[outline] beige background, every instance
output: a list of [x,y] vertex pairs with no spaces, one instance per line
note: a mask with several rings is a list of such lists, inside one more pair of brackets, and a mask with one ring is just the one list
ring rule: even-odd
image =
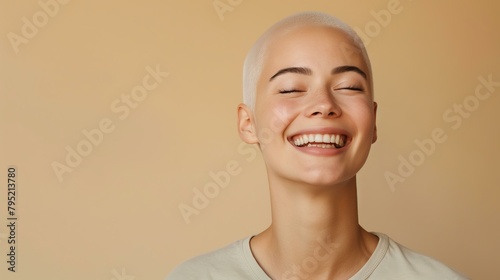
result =
[[[17,273],[7,272],[6,183],[0,188],[0,229],[0,279],[163,279],[180,261],[260,231],[269,224],[269,202],[263,164],[259,154],[254,160],[242,152],[256,150],[250,146],[241,146],[236,131],[235,109],[241,98],[241,67],[246,52],[254,40],[271,24],[288,15],[302,10],[317,10],[335,14],[351,25],[363,30],[368,26],[371,37],[367,47],[372,60],[379,111],[379,138],[360,176],[360,220],[368,230],[383,232],[410,248],[433,256],[475,279],[498,279],[499,222],[500,140],[500,86],[485,100],[454,130],[443,114],[473,95],[480,75],[500,82],[499,4],[495,1],[413,1],[409,0],[345,1],[218,1],[232,7],[219,16],[211,1],[70,1],[57,7],[44,25],[18,45],[13,45],[8,34],[22,36],[23,18],[43,24],[43,9],[37,1],[1,1],[0,54],[0,182],[6,182],[7,166],[18,166],[18,184]],[[219,172],[235,160],[241,170],[218,195],[187,224],[177,208],[181,203],[192,204],[193,191],[213,181],[208,172]],[[391,188],[384,176],[388,171],[398,175],[399,155],[406,159],[418,148],[413,141],[429,138],[435,128],[441,128],[447,136],[412,174]],[[51,165],[56,161],[64,165],[68,146],[74,149],[86,139],[81,130],[97,129],[104,118],[114,127],[70,173],[64,173],[60,183]],[[114,101],[121,106],[120,95],[127,95],[148,76],[147,68],[158,66],[161,71],[170,73],[125,117],[111,108]],[[401,10],[382,26],[375,22],[374,13],[398,1]]]

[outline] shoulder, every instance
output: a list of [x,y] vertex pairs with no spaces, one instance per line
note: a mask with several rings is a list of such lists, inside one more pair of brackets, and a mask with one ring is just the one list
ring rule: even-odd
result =
[[376,270],[374,271],[372,276],[383,276],[380,279],[403,279],[429,279],[452,280],[462,280],[469,279],[437,260],[433,258],[414,251],[396,242],[383,234],[377,234],[382,241],[383,238],[387,248],[384,256]]
[[[244,238],[246,239],[239,240],[224,247],[208,253],[190,259],[179,265],[167,276],[166,280],[189,280],[194,279],[198,280],[219,279],[230,279],[232,277],[239,277],[245,268],[245,253],[243,249],[246,241],[247,244],[250,237]],[[240,278],[233,278],[231,279],[242,279]]]

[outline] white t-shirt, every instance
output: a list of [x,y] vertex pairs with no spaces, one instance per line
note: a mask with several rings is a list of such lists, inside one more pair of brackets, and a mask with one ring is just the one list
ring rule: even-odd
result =
[[[373,233],[379,237],[378,245],[365,265],[350,279],[354,280],[375,279],[388,280],[392,279],[403,280],[423,279],[428,280],[462,280],[467,278],[434,259],[417,253],[397,243],[384,234]],[[165,280],[267,280],[272,280],[262,269],[254,258],[250,248],[250,236],[218,250],[196,257],[181,264]],[[284,274],[280,280],[291,280],[308,279],[307,271],[313,271],[321,257],[325,255],[327,248],[322,249],[320,244],[317,251],[315,249],[315,254],[305,259],[302,264]]]

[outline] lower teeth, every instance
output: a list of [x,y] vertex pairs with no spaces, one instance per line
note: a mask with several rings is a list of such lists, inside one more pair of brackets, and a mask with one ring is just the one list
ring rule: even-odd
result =
[[310,143],[305,146],[309,147],[313,147],[326,148],[334,148],[338,149],[343,147],[344,146],[339,146],[341,145],[335,143],[331,144],[312,144]]

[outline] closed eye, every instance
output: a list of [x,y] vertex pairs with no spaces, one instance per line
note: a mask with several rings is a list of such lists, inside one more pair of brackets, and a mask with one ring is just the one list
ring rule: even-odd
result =
[[291,89],[288,90],[282,89],[278,91],[280,92],[278,93],[285,94],[297,92],[305,92],[301,90]]
[[360,91],[364,91],[364,89],[359,87],[353,86],[347,86],[349,87],[344,87],[337,89],[340,90],[345,90]]

